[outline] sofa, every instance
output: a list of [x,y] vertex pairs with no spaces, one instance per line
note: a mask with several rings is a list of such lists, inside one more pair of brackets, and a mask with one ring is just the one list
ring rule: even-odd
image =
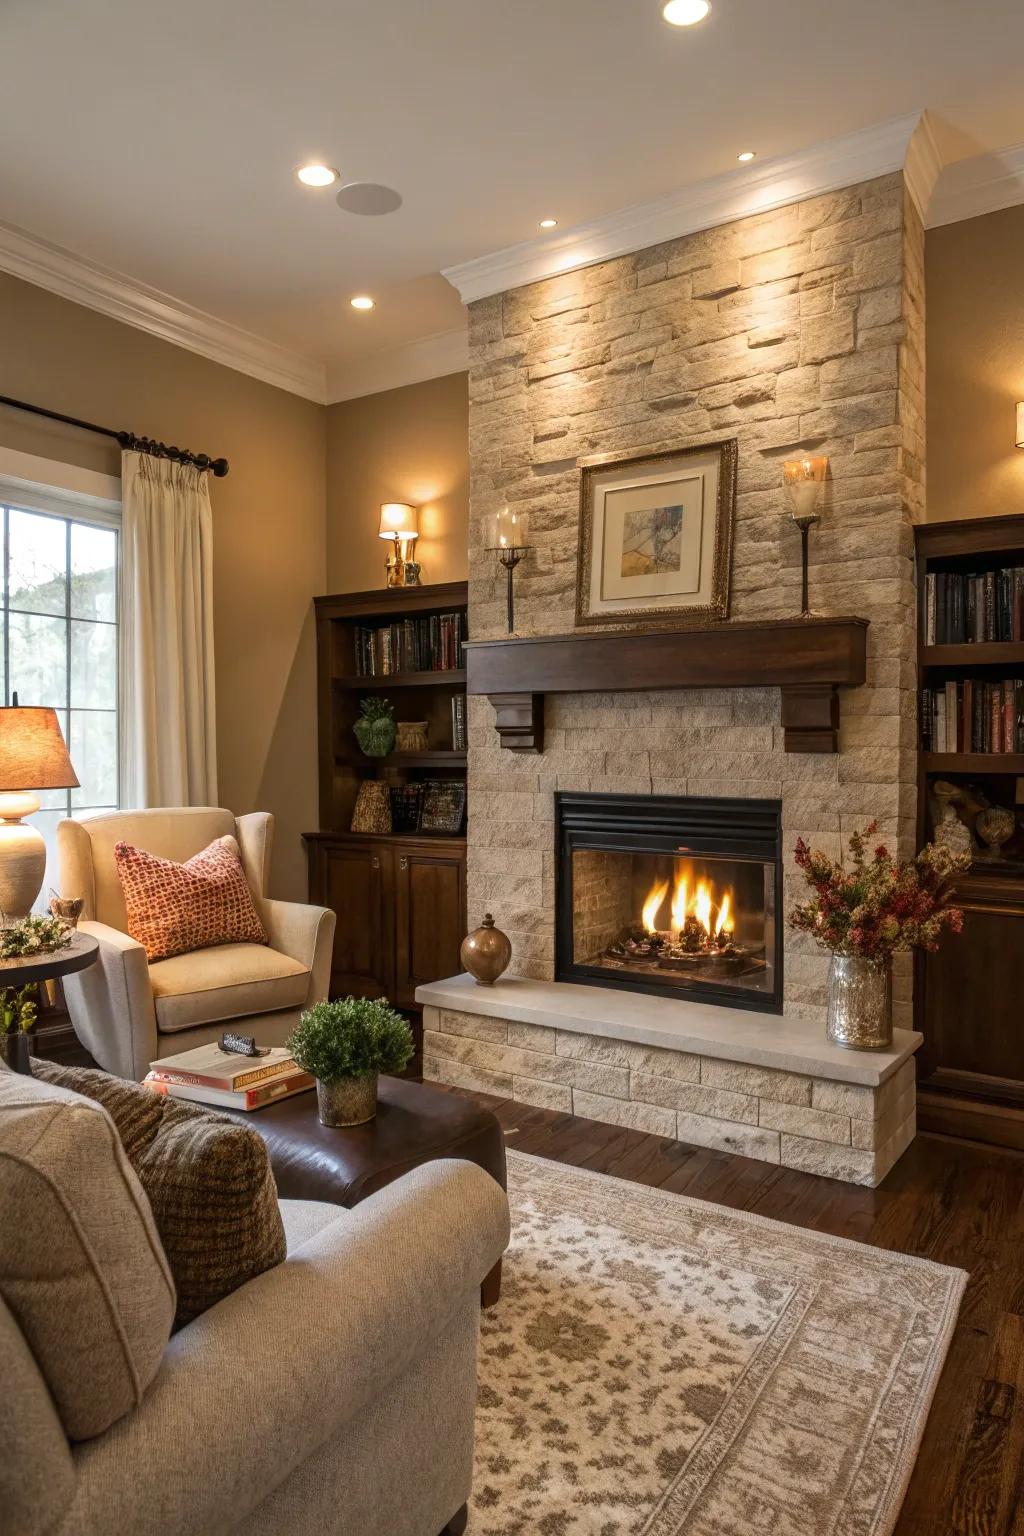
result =
[[[96,964],[64,980],[65,1001],[76,1035],[100,1066],[118,1077],[142,1080],[154,1060],[218,1040],[225,1029],[257,1036],[261,1045],[283,1045],[303,1009],[327,997],[335,923],[334,913],[323,908],[267,898],[274,817],[264,812],[237,817],[221,808],[172,808],[104,814],[80,821],[63,819],[57,829],[61,895],[85,902],[79,929],[100,941]],[[183,862],[225,834],[236,838],[246,877],[270,944],[225,944],[149,963],[144,948],[127,934],[127,912],[114,857],[114,845],[121,839],[160,857]]]
[[288,1256],[171,1335],[174,1295],[150,1209],[105,1109],[74,1091],[0,1070],[0,1445],[0,1530],[7,1536],[366,1536],[435,1536],[462,1531],[471,1480],[480,1284],[508,1242],[508,1202],[495,1180],[474,1165],[448,1160],[423,1165],[350,1210],[308,1201],[281,1202]]

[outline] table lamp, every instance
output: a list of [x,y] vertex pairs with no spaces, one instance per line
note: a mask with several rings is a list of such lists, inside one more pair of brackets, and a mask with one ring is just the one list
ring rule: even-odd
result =
[[22,819],[41,808],[37,790],[79,787],[54,708],[18,706],[16,692],[11,706],[0,708],[0,922],[8,924],[28,915],[40,891],[45,872],[46,850],[42,835],[36,828],[23,824]]
[[411,558],[412,548],[418,536],[418,508],[410,504],[389,502],[381,504],[378,537],[393,540],[394,553],[387,563],[387,586],[410,586],[419,585],[419,569]]

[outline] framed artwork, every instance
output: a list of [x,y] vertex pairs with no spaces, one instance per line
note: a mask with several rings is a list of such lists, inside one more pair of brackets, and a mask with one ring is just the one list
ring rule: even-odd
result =
[[717,443],[638,456],[606,455],[582,463],[576,617],[577,624],[640,629],[662,625],[700,627],[728,617],[737,456],[736,439]]

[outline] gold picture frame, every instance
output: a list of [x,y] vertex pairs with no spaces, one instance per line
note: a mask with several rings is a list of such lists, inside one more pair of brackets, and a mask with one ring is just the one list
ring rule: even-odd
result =
[[608,629],[703,628],[728,618],[738,450],[735,438],[644,454],[620,453],[595,456],[581,462],[576,617],[577,626],[599,625]]

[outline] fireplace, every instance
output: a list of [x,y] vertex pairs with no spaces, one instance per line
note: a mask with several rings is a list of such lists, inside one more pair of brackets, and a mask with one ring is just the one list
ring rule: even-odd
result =
[[773,1012],[782,1012],[782,924],[778,908],[781,890],[781,805],[777,801],[582,793],[555,793],[557,865],[556,978]]

